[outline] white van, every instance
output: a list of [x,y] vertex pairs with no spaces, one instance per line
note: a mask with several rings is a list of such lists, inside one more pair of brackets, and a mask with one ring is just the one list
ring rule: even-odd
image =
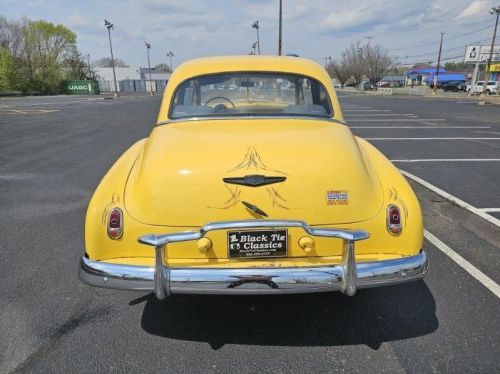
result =
[[[479,81],[472,87],[469,83],[466,87],[467,93],[471,92],[473,94],[480,94],[484,91],[483,90],[484,81]],[[497,94],[497,92],[499,88],[499,82],[495,81],[488,81],[486,91],[488,95],[495,94]]]

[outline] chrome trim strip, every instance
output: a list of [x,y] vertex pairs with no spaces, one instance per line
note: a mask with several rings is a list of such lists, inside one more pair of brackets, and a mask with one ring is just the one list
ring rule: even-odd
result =
[[165,245],[169,243],[186,241],[197,240],[205,236],[207,232],[216,230],[237,229],[241,229],[285,227],[296,227],[304,229],[310,235],[315,236],[335,238],[354,241],[363,240],[369,238],[369,233],[363,230],[357,230],[353,231],[330,228],[315,228],[302,221],[294,220],[242,220],[238,221],[223,221],[210,223],[204,226],[198,231],[191,231],[161,235],[153,234],[145,235],[138,238],[140,243],[156,247]]
[[[168,270],[168,278],[164,278],[165,272],[160,277],[164,283],[161,288],[167,291],[165,296],[172,294],[271,294],[304,293],[335,291],[342,291],[351,281],[344,282],[345,273],[344,262],[339,265],[311,267],[265,268],[172,268]],[[363,288],[393,285],[417,280],[423,278],[427,274],[429,267],[427,254],[423,251],[417,255],[398,259],[358,263],[354,274],[348,275],[353,277],[356,288]],[[79,277],[81,281],[92,286],[128,290],[156,291],[154,284],[155,271],[153,267],[114,264],[90,260],[83,256],[80,264]],[[351,294],[348,288],[344,293]]]
[[175,119],[171,119],[164,121],[157,122],[156,126],[164,125],[172,123],[176,123],[197,121],[220,120],[229,120],[252,119],[250,120],[259,119],[263,119],[267,120],[272,119],[297,119],[316,120],[337,123],[347,125],[345,121],[330,117],[302,116],[266,116],[262,115],[258,116],[253,116],[222,116],[200,117],[190,117]]

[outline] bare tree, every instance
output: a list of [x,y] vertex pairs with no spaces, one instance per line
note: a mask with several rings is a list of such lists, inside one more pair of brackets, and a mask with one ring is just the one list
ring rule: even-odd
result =
[[381,81],[384,76],[388,74],[390,70],[394,67],[394,62],[387,52],[381,46],[377,45],[373,47],[369,45],[362,48],[362,54],[364,62],[365,72],[367,79],[371,83],[376,87],[377,83]]
[[[94,62],[93,65],[97,67],[112,67],[112,63],[110,58],[106,57],[104,57]],[[117,67],[129,67],[128,63],[127,65],[123,60],[116,58],[114,60],[114,66]]]
[[342,57],[339,61],[335,60],[328,64],[326,69],[330,76],[338,80],[341,85],[342,90],[346,82],[350,79],[352,74],[350,66],[347,61],[345,53],[342,53]]
[[171,72],[170,66],[168,64],[164,63],[160,63],[160,64],[155,65],[154,69],[158,71],[167,72]]
[[359,87],[363,80],[365,72],[365,62],[363,56],[363,50],[359,41],[351,44],[349,48],[345,50],[345,58],[346,62],[349,67],[351,74],[351,76],[356,86]]

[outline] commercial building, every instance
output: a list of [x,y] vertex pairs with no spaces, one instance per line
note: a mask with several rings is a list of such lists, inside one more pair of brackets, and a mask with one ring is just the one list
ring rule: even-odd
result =
[[[150,79],[149,68],[133,67],[116,67],[115,69],[118,91],[133,92],[144,92],[152,90],[154,92],[160,92],[164,90],[170,77],[170,73],[156,70],[151,67],[151,82]],[[99,83],[99,88],[101,92],[115,92],[113,72],[113,68],[109,67],[98,67],[94,69]]]

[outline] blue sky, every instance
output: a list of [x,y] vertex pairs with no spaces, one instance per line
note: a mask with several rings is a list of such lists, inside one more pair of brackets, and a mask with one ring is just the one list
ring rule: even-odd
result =
[[[63,24],[77,33],[79,51],[91,54],[91,60],[109,56],[107,32],[103,24],[105,18],[114,23],[115,29],[112,34],[115,57],[120,58],[132,66],[146,66],[145,39],[151,44],[151,65],[167,61],[166,53],[171,50],[175,54],[174,65],[191,58],[211,55],[248,54],[257,34],[250,26],[252,22],[258,19],[260,23],[261,49],[262,54],[276,54],[278,30],[278,0],[89,0],[85,1],[67,0],[0,0],[0,14],[10,19],[25,17],[33,20],[40,19]],[[481,41],[486,44],[491,42],[494,19],[488,12],[489,7],[497,4],[487,0],[356,0],[283,0],[283,39],[284,53],[294,53],[324,63],[324,57],[338,58],[343,50],[353,42],[367,43],[369,35],[373,44],[380,44],[403,63],[407,63],[436,60],[441,30],[445,32],[444,57],[448,58],[463,54],[465,45]]]

